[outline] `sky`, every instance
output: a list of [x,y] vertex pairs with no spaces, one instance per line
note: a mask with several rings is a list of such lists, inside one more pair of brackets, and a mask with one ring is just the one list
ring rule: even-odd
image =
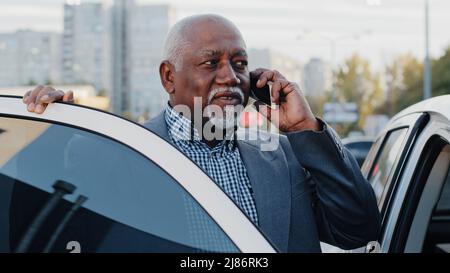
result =
[[[329,39],[336,40],[336,56],[334,64],[338,65],[355,52],[368,59],[375,70],[379,70],[400,54],[411,53],[422,59],[425,51],[425,19],[424,4],[426,0],[228,0],[224,1],[208,0],[137,0],[136,2],[146,4],[170,4],[175,8],[178,18],[200,13],[214,13],[222,15],[233,21],[241,31],[249,48],[268,48],[306,63],[311,57],[319,57],[331,63],[331,45]],[[19,29],[27,29],[63,32],[63,0],[0,0],[0,32],[12,32]],[[435,58],[442,55],[446,47],[450,46],[450,15],[450,0],[429,0],[430,34],[430,55]],[[92,0],[81,2],[99,2]]]

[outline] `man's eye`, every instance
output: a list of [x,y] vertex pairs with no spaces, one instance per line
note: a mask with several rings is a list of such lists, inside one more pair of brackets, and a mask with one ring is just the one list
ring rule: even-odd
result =
[[205,62],[204,63],[204,64],[209,65],[216,65],[218,62],[215,60],[209,60]]
[[248,63],[247,61],[239,61],[235,62],[235,65],[239,67],[245,67],[249,64]]

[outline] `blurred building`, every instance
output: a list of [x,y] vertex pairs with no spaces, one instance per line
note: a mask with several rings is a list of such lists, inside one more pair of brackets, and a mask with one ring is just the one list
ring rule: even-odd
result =
[[60,72],[61,48],[61,35],[56,33],[31,31],[29,30],[21,30],[14,33],[0,34],[0,86],[11,86],[31,84],[38,84],[59,83],[61,78]]
[[168,98],[167,94],[162,87],[159,75],[159,65],[161,64],[164,41],[170,27],[175,21],[175,12],[169,5],[143,5],[139,6],[133,5],[130,11],[131,15],[128,21],[129,40],[128,57],[129,71],[130,109],[133,116],[143,115],[154,116],[160,112],[166,105]]
[[134,119],[152,117],[165,107],[167,96],[161,85],[159,77],[159,66],[161,59],[164,40],[170,26],[175,22],[175,12],[169,5],[138,5],[132,0],[114,0],[101,3],[80,3],[76,1],[64,5],[63,67],[63,82],[67,84],[79,84],[88,83],[93,85],[104,94],[108,95],[110,99],[110,112]]
[[110,19],[110,41],[112,86],[110,95],[112,112],[130,117],[134,119],[147,119],[156,115],[165,107],[168,97],[161,84],[159,76],[159,67],[162,56],[164,39],[170,27],[175,21],[175,11],[168,5],[137,5],[131,0],[115,0],[109,9]]
[[64,4],[64,26],[62,48],[62,81],[66,84],[75,84],[86,83],[93,84],[97,90],[103,90],[108,84],[109,78],[105,78],[106,60],[104,54],[104,50],[106,22],[104,10],[101,3],[82,3],[74,1],[74,2]]
[[278,70],[282,74],[289,80],[297,83],[302,87],[302,77],[303,71],[301,63],[295,59],[289,56],[273,51],[269,49],[258,49],[250,48],[248,51],[249,69],[253,70],[257,68],[265,68]]
[[332,73],[329,65],[322,60],[318,58],[313,58],[304,66],[304,90],[306,95],[313,97],[320,97],[324,96],[326,91],[330,91],[332,88]]

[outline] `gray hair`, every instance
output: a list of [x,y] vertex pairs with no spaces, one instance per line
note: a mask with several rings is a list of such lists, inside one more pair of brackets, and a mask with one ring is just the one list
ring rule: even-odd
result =
[[165,40],[164,46],[163,57],[166,61],[167,60],[175,66],[175,70],[179,70],[182,65],[182,56],[186,50],[191,45],[187,40],[184,35],[184,30],[187,25],[185,20],[181,20],[172,27],[169,32]]
[[189,49],[191,43],[188,40],[186,36],[188,28],[191,28],[194,23],[203,20],[209,20],[215,22],[223,23],[227,24],[232,27],[240,34],[240,33],[236,26],[232,22],[225,18],[221,16],[212,14],[203,14],[201,15],[195,15],[184,18],[176,23],[170,30],[165,39],[163,54],[163,58],[168,61],[175,66],[175,70],[181,69],[182,63],[182,57],[185,52]]

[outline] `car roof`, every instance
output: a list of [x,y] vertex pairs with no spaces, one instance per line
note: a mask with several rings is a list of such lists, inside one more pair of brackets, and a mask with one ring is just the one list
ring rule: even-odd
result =
[[414,113],[428,112],[432,112],[437,113],[443,116],[450,121],[450,95],[444,95],[440,96],[437,96],[417,103],[401,111],[392,118],[393,121],[403,116]]

